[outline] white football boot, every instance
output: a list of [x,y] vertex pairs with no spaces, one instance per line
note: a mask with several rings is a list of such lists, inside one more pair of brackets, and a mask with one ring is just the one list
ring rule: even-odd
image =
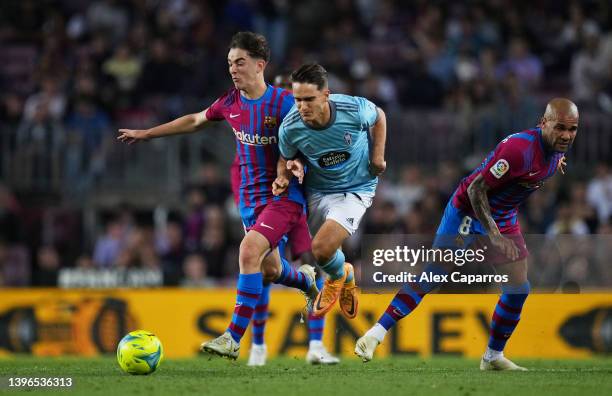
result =
[[528,369],[517,365],[502,355],[493,360],[489,361],[482,358],[480,364],[480,370],[484,371],[491,370],[495,370],[524,371],[528,371]]
[[263,366],[266,364],[267,356],[267,348],[265,344],[260,345],[252,344],[249,357],[247,364],[249,366]]
[[306,356],[306,360],[309,364],[316,365],[334,365],[339,363],[340,359],[330,354],[326,349],[324,345],[314,346],[310,347]]
[[374,337],[366,334],[357,340],[355,348],[355,354],[361,358],[364,363],[372,360],[375,349],[379,345],[379,341]]
[[239,354],[240,345],[233,338],[229,332],[225,332],[220,336],[212,340],[202,343],[200,349],[201,351],[229,358],[234,360],[238,358]]

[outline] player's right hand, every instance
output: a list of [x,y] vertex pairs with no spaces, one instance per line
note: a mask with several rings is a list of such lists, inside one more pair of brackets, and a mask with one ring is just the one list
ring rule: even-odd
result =
[[304,166],[300,160],[298,159],[294,159],[296,160],[288,160],[286,164],[288,171],[289,169],[298,180],[301,185],[303,183],[304,175]]
[[278,176],[274,181],[272,185],[272,191],[273,195],[278,196],[285,192],[287,189],[289,185],[289,180],[286,178],[282,176]]
[[516,261],[519,257],[519,250],[515,243],[512,239],[507,238],[500,234],[495,235],[490,236],[491,243],[507,257],[511,262]]
[[565,156],[562,156],[559,161],[557,165],[557,171],[559,171],[563,176],[565,173],[565,168],[567,165],[566,159]]
[[145,130],[119,129],[119,135],[116,140],[130,144],[136,143],[141,140],[148,140],[146,135],[147,131]]

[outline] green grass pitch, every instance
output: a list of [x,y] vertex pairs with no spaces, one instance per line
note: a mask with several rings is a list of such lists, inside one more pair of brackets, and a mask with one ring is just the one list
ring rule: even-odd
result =
[[[199,358],[163,361],[157,372],[147,376],[132,376],[121,372],[114,358],[36,358],[32,357],[0,358],[0,377],[3,383],[0,394],[128,395],[180,395],[184,394],[253,396],[258,395],[369,395],[378,396],[401,395],[459,395],[463,396],[482,395],[556,395],[612,395],[612,357],[587,360],[517,360],[518,363],[529,368],[530,372],[479,372],[477,360],[457,358],[390,358],[377,360],[364,364],[356,359],[345,359],[338,366],[309,366],[300,358],[273,358],[266,367],[249,368],[244,360],[233,362],[215,357],[203,356]],[[6,387],[7,377],[72,377],[75,385],[70,389],[50,389],[20,390]]]

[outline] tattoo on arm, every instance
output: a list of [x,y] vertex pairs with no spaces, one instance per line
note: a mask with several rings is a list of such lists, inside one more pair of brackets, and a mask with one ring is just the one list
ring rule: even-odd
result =
[[489,187],[486,183],[482,175],[478,175],[470,185],[467,190],[470,201],[477,218],[483,226],[488,234],[496,234],[500,232],[492,216],[487,194]]

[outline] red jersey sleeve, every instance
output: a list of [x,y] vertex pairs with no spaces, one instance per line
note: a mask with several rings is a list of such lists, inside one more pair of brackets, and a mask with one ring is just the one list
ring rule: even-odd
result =
[[227,93],[217,99],[207,110],[205,114],[207,119],[213,121],[220,121],[225,119],[224,110],[228,107],[224,105],[227,98],[228,94]]
[[497,146],[491,159],[483,168],[480,173],[483,177],[487,185],[492,189],[502,186],[515,179],[521,176],[525,173],[525,161],[524,154],[526,151],[521,139],[505,139]]

